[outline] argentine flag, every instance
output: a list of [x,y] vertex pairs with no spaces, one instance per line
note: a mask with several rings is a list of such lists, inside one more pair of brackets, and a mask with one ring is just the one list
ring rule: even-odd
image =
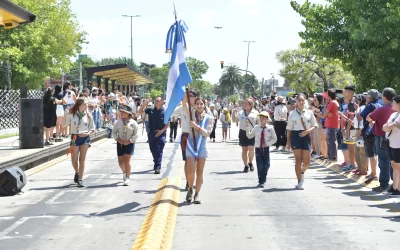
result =
[[[170,31],[168,34],[167,41],[169,39],[174,39],[168,79],[166,101],[165,107],[164,118],[165,124],[168,122],[172,114],[177,106],[183,98],[185,93],[185,86],[192,81],[190,73],[185,60],[184,49],[184,45],[185,41],[181,24],[181,22],[176,21],[172,28],[175,30],[173,38],[170,35]],[[184,28],[187,29],[187,27]]]

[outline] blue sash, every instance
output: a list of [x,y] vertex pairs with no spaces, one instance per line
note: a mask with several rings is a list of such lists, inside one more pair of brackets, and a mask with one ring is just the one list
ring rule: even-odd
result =
[[[202,136],[199,132],[196,138],[197,147],[197,151],[195,152],[193,148],[194,148],[194,142],[191,134],[189,133],[188,141],[186,149],[197,159],[200,152],[206,141],[207,140],[205,136]],[[202,122],[198,125],[203,129],[205,129],[207,126],[209,118],[208,115],[206,115]]]

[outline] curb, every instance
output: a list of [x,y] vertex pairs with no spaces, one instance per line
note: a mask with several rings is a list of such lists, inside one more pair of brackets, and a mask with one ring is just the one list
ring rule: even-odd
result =
[[342,168],[338,168],[339,164],[335,163],[330,163],[320,160],[315,160],[313,161],[341,175],[346,177],[363,186],[371,189],[379,186],[380,185],[378,180],[374,180],[368,184],[364,183],[366,179],[366,177],[364,176],[358,176],[351,172],[346,172],[342,171]]
[[181,189],[181,170],[179,170],[177,176],[173,177],[167,177],[161,180],[156,194],[145,217],[139,232],[131,249],[136,250],[151,249],[158,250],[171,249],[176,221]]
[[[61,144],[41,149],[40,151],[27,155],[2,162],[0,162],[0,172],[8,168],[12,167],[17,166],[24,170],[24,171],[35,167],[42,164],[53,160],[67,153],[65,152],[70,148],[69,142],[63,142]],[[107,137],[107,130],[95,134],[90,137],[92,142],[95,142],[102,139]]]

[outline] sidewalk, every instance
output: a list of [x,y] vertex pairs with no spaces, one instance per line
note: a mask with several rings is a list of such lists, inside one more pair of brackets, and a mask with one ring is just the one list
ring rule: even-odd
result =
[[6,129],[0,130],[0,136],[9,134],[13,134],[18,135],[19,131],[19,130],[18,126],[17,128]]

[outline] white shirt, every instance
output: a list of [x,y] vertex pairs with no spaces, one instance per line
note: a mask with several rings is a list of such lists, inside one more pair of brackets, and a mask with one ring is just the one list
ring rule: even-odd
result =
[[287,105],[279,105],[275,107],[274,114],[274,120],[277,121],[283,121],[280,119],[284,119],[284,121],[286,121],[288,116],[287,117],[288,113],[288,110],[286,106]]
[[[74,134],[86,133],[92,130],[94,130],[94,124],[93,117],[90,118],[89,119],[87,114],[83,116],[81,121],[79,123],[79,118],[78,114],[73,115],[73,114],[68,113],[67,117],[66,118],[65,126],[71,126],[71,133]],[[79,128],[78,130],[78,126],[79,124]]]
[[[389,143],[390,147],[396,149],[400,148],[400,129],[396,127],[394,127],[389,137]],[[397,111],[390,116],[390,117],[388,121],[390,123],[392,123],[393,119],[398,115],[395,121],[398,124],[400,124],[400,114],[399,116]],[[390,132],[386,132],[386,137],[388,136]]]
[[180,116],[181,119],[182,133],[189,133],[191,128],[190,125],[190,118],[185,110],[183,106],[178,106],[175,110],[172,115],[175,116]]
[[[297,109],[293,110],[289,115],[288,122],[286,129],[288,130],[297,131],[301,131],[309,129],[312,127],[318,127],[318,125],[315,117],[312,111],[308,109],[304,108],[302,112],[300,110],[301,114],[301,117],[300,115],[297,111]],[[304,128],[302,122],[301,123],[301,118],[303,118],[304,123],[306,126],[306,128]]]
[[[363,122],[364,122],[363,120],[359,121],[358,122],[357,115],[355,115],[353,122],[354,126],[353,124],[354,128],[358,129],[362,129],[363,127]],[[357,109],[356,113],[360,113],[364,110],[365,106],[364,104],[363,106],[361,106]]]
[[131,143],[135,143],[139,135],[138,134],[138,127],[139,127],[137,123],[134,119],[129,119],[129,120],[126,125],[122,119],[121,119],[116,122],[116,123],[113,128],[112,134],[114,139],[117,140],[118,138],[126,141],[130,141]]
[[259,124],[259,118],[258,116],[259,112],[254,109],[251,112],[246,115],[247,112],[243,111],[245,110],[239,111],[238,117],[235,117],[235,121],[233,122],[239,122],[239,128],[246,131],[247,130],[246,125],[246,118],[248,118],[250,127],[251,126],[255,126]]
[[[261,148],[261,134],[263,129],[260,125],[256,125],[253,130],[250,125],[247,127],[246,134],[249,139],[255,137],[255,145],[253,145],[257,148]],[[264,129],[264,139],[265,143],[264,147],[268,147],[273,145],[277,140],[276,134],[273,126],[271,125],[267,125]]]

